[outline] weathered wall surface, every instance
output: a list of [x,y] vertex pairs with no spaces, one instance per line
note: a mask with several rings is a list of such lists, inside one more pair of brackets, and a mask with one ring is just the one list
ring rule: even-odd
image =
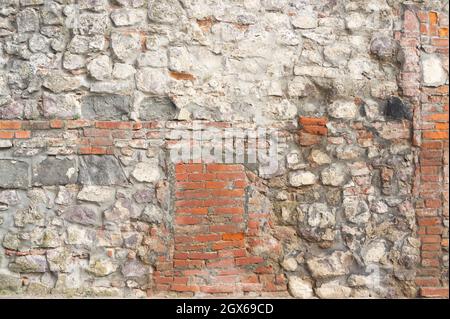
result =
[[[379,298],[448,297],[448,6],[444,1],[324,0],[0,0],[0,291],[1,295],[158,297],[165,296],[274,296],[304,298],[374,297]],[[173,154],[190,146],[216,147],[231,136],[231,142],[218,152],[235,160],[206,160],[201,151],[181,160],[174,160]],[[275,153],[241,161],[242,148],[252,145],[262,153],[276,144]],[[264,140],[269,133],[277,139]]]

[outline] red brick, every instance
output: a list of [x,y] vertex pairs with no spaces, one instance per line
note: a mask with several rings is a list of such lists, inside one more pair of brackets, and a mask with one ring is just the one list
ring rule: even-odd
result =
[[52,119],[54,120],[50,120],[50,127],[54,129],[59,129],[64,127],[64,121],[57,119]]
[[111,121],[98,121],[95,123],[95,127],[103,129],[132,129],[133,127],[133,123],[129,122]]
[[421,296],[426,297],[443,297],[448,298],[449,296],[449,289],[448,287],[444,288],[432,287],[429,287],[425,288],[421,288],[420,292]]
[[324,117],[317,118],[307,117],[300,117],[299,119],[299,123],[302,125],[313,125],[324,126],[326,125],[328,120]]
[[179,225],[190,225],[199,224],[205,221],[204,220],[204,219],[199,217],[181,216],[175,218],[175,223]]
[[428,218],[419,218],[418,220],[418,224],[421,226],[432,226],[441,224],[441,222],[440,218],[432,217]]
[[244,233],[227,233],[229,234],[224,234],[222,235],[222,239],[225,241],[239,241],[244,239]]
[[236,164],[208,164],[207,167],[207,171],[210,172],[221,172],[228,171],[226,172],[235,171],[242,171],[242,165]]
[[431,131],[426,131],[424,132],[423,133],[423,137],[427,139],[439,139],[441,140],[450,138],[448,132],[440,131],[433,132]]
[[303,126],[303,131],[311,134],[320,135],[327,135],[328,131],[326,127],[313,125]]
[[246,257],[236,258],[236,265],[243,265],[258,264],[264,262],[264,259],[261,257],[251,256],[253,257]]

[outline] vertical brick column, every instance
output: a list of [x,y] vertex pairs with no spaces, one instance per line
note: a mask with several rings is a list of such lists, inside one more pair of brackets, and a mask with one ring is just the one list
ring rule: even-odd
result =
[[449,131],[448,120],[448,85],[438,85],[426,82],[424,73],[429,71],[425,71],[421,61],[426,53],[444,61],[448,59],[448,16],[437,12],[406,10],[404,18],[404,27],[401,44],[405,59],[401,76],[401,84],[404,96],[409,98],[414,106],[414,143],[419,147],[414,191],[418,233],[421,245],[421,255],[420,264],[417,271],[416,283],[421,297],[449,297],[448,282],[448,172]]
[[175,168],[175,206],[173,269],[165,275],[157,274],[155,281],[166,284],[163,288],[173,292],[191,295],[241,295],[249,293],[259,294],[265,292],[286,290],[284,278],[272,274],[272,269],[264,258],[251,253],[249,247],[258,245],[259,227],[261,219],[267,219],[267,215],[246,213],[246,188],[248,184],[243,165],[219,164],[177,164]]

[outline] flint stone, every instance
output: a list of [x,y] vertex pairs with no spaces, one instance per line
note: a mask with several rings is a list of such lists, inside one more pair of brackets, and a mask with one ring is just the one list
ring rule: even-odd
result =
[[46,185],[50,186],[55,185],[59,185],[76,184],[78,176],[78,172],[76,162],[74,159],[64,158],[61,159],[56,157],[48,157],[40,163],[34,163],[33,168],[33,175],[32,179],[33,185]]
[[81,101],[82,116],[87,119],[108,120],[115,120],[122,119],[123,116],[128,116],[130,109],[130,105],[131,101],[129,96],[117,95],[89,95],[84,97]]
[[84,201],[100,203],[114,200],[115,196],[115,190],[113,187],[103,186],[84,186],[77,196],[78,199]]
[[314,174],[310,172],[304,171],[297,171],[299,172],[294,172],[290,174],[289,179],[290,184],[294,187],[298,187],[306,185],[312,185],[316,183],[318,179],[318,177]]
[[146,203],[151,203],[155,197],[155,190],[152,188],[148,188],[150,189],[145,189],[137,191],[133,196],[133,197],[137,203],[141,204]]
[[349,273],[352,260],[352,254],[349,252],[337,251],[329,256],[321,257],[313,257],[307,261],[307,265],[313,277],[317,279],[321,279],[344,275]]
[[165,97],[147,97],[141,102],[140,107],[140,120],[172,120],[177,118],[178,111],[176,107],[169,98]]
[[29,166],[28,163],[14,160],[6,160],[0,159],[0,188],[13,188],[26,189],[29,184],[28,170]]
[[110,155],[103,156],[91,155],[86,155],[84,156],[80,156],[80,167],[79,182],[84,185],[98,185],[102,186],[119,185],[127,184],[127,179],[119,163],[115,157]]
[[41,255],[29,255],[23,256],[16,257],[15,261],[8,266],[12,271],[22,273],[43,273],[47,271],[47,264],[46,257]]
[[57,94],[44,93],[43,96],[43,105],[42,103],[43,113],[45,118],[49,118],[72,119],[80,117],[80,105],[77,99],[75,94],[67,94],[55,95]]
[[307,299],[307,298],[311,298],[314,296],[311,282],[304,280],[301,278],[297,276],[290,276],[288,279],[288,289],[292,296],[296,298]]
[[324,185],[339,186],[341,186],[345,184],[347,179],[347,175],[348,175],[346,166],[343,164],[338,163],[334,163],[329,166],[329,167],[324,169],[321,173],[321,180]]
[[64,219],[70,222],[88,226],[94,226],[99,225],[99,218],[96,212],[88,207],[82,206],[75,206],[69,207],[64,211]]
[[140,37],[138,33],[131,33],[129,34],[116,32],[111,35],[111,46],[117,58],[126,63],[132,64],[136,59],[140,51],[141,45],[141,41]]

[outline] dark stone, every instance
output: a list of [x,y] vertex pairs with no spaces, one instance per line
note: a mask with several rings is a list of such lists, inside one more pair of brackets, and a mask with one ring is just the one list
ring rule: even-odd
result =
[[34,163],[33,168],[33,175],[32,179],[33,185],[45,185],[49,186],[56,185],[61,185],[74,184],[77,182],[78,172],[76,163],[75,159],[71,159],[65,158],[62,159],[55,157],[50,156],[41,162]]
[[128,183],[127,179],[120,164],[114,156],[108,155],[105,156],[89,155],[80,156],[80,167],[79,182],[84,185],[102,185],[106,186],[113,185],[123,185]]
[[133,197],[137,203],[141,204],[146,203],[150,203],[154,200],[155,196],[155,191],[153,188],[150,188],[146,189],[140,190],[135,193],[134,193]]
[[412,120],[412,113],[408,106],[399,98],[397,97],[390,97],[387,101],[385,108],[385,112],[384,112],[386,117],[396,120],[400,120],[405,119]]
[[28,169],[29,165],[25,162],[14,160],[6,160],[2,159],[0,162],[0,188],[13,188],[26,189],[29,185]]
[[65,219],[70,222],[77,223],[83,225],[98,225],[99,223],[97,220],[97,214],[91,209],[87,207],[83,206],[75,206],[67,208],[64,212],[64,219]]
[[83,98],[81,102],[82,116],[87,119],[106,120],[120,120],[124,117],[128,118],[130,107],[130,96],[114,95],[88,95]]
[[169,120],[176,119],[178,112],[176,107],[169,98],[165,97],[148,97],[143,100],[140,105],[140,116],[141,120]]

